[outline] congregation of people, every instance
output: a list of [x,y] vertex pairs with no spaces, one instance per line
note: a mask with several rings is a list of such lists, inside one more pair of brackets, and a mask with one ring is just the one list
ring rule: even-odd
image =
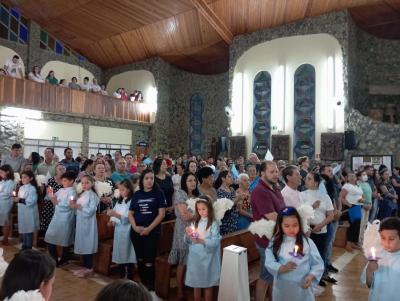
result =
[[[46,83],[52,85],[98,94],[104,95],[108,95],[105,85],[98,82],[98,79],[94,78],[90,81],[89,77],[84,77],[82,83],[78,83],[77,77],[73,76],[68,84],[67,79],[57,79],[55,71],[51,70],[47,73],[49,74],[45,77],[42,76],[40,66],[33,66],[32,70],[25,76],[20,58],[18,55],[14,55],[13,57],[5,62],[3,68],[0,69],[0,75],[13,77],[22,79],[25,78],[40,83]],[[143,102],[143,93],[139,90],[135,90],[131,93],[129,93],[123,88],[119,88],[111,95],[115,98],[127,101],[138,102]]]
[[[9,245],[11,211],[16,203],[22,252],[14,258],[4,278],[22,277],[21,267],[40,258],[45,261],[43,276],[29,290],[38,289],[47,301],[52,290],[45,286],[54,282],[54,269],[68,264],[73,256],[82,256],[82,268],[74,272],[76,277],[89,278],[94,276],[94,256],[98,251],[99,242],[96,215],[100,213],[109,216],[109,226],[114,227],[112,261],[118,265],[120,277],[133,281],[136,271],[143,286],[131,284],[135,288],[144,290],[142,300],[146,300],[147,292],[155,289],[155,262],[163,221],[175,220],[174,236],[168,262],[176,267],[177,292],[179,300],[187,300],[185,287],[193,288],[194,300],[213,300],[213,288],[219,285],[221,269],[221,240],[223,236],[249,228],[253,222],[263,220],[276,221],[272,239],[254,234],[254,242],[260,254],[260,273],[255,290],[255,301],[263,300],[268,296],[274,300],[312,300],[323,292],[328,283],[336,285],[337,281],[332,275],[340,272],[332,263],[333,245],[339,225],[346,227],[346,251],[351,252],[361,249],[366,225],[376,219],[381,220],[381,233],[384,249],[382,261],[389,263],[382,272],[381,262],[370,261],[366,269],[365,284],[372,286],[371,295],[384,287],[386,296],[394,296],[395,288],[387,288],[382,281],[394,282],[386,278],[399,274],[400,232],[397,203],[400,187],[399,168],[364,166],[352,170],[339,163],[327,164],[301,156],[295,166],[283,161],[261,161],[254,152],[248,158],[208,157],[182,155],[174,160],[167,153],[153,157],[116,151],[114,155],[98,153],[87,158],[82,155],[74,158],[72,149],[66,147],[62,161],[55,160],[54,150],[46,147],[42,160],[38,153],[32,153],[27,160],[22,156],[22,146],[17,143],[11,146],[11,154],[2,157],[0,169],[0,225],[3,231],[3,245]],[[220,220],[216,218],[216,210],[213,205],[223,199],[228,199],[233,203]],[[38,252],[28,254],[41,238],[46,242],[49,258]],[[3,279],[2,298],[10,298],[18,289]],[[298,211],[304,204],[314,209],[313,218],[304,222]],[[113,287],[130,286],[125,282],[119,282]],[[189,206],[189,199],[195,200],[194,207]]]

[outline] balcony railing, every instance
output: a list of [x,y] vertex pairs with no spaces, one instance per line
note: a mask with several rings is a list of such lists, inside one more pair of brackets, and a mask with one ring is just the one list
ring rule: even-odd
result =
[[115,98],[98,94],[85,92],[47,84],[43,84],[28,80],[18,79],[10,77],[0,76],[0,105],[5,105],[31,109],[49,112],[70,114],[96,118],[119,119],[149,123],[150,121],[150,114],[146,109],[146,104],[119,100]]

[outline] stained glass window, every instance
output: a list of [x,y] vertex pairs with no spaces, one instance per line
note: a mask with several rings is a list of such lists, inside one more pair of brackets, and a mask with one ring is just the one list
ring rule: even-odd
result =
[[0,38],[5,39],[24,44],[28,42],[29,31],[27,18],[26,20],[17,8],[10,8],[5,4],[1,2],[0,9]]
[[69,47],[59,40],[44,30],[42,28],[40,35],[40,48],[42,49],[54,51],[56,53],[60,55],[68,56],[72,56],[76,57],[79,61],[84,61],[85,59],[83,56],[74,51]]

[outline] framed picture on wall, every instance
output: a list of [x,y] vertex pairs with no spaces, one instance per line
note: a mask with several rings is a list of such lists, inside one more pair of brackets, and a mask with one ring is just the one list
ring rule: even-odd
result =
[[388,167],[389,174],[392,175],[393,163],[393,156],[391,155],[364,155],[366,156],[360,155],[355,155],[351,157],[351,162],[352,170],[357,170],[360,166],[371,165],[376,169],[378,170],[380,165],[384,165]]

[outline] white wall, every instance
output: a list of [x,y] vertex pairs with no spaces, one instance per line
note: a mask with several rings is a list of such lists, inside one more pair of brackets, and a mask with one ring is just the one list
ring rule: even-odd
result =
[[143,95],[144,103],[148,103],[150,112],[156,112],[157,108],[157,92],[154,77],[152,73],[146,70],[136,70],[134,71],[128,71],[112,76],[107,85],[107,90],[110,96],[119,88],[124,88],[129,94],[136,90],[142,91]]
[[22,66],[22,70],[24,73],[25,75],[25,68],[24,63],[20,55],[13,50],[4,46],[1,46],[0,44],[0,68],[4,68],[4,65],[7,60],[12,59],[12,58],[14,55],[18,55],[20,57],[20,61]]
[[51,70],[55,72],[55,76],[58,80],[65,79],[67,83],[71,82],[71,77],[77,77],[78,83],[82,83],[84,77],[89,77],[91,83],[94,76],[92,73],[84,68],[77,65],[74,65],[59,61],[48,61],[43,67],[42,65],[41,74],[44,79],[48,74]]
[[58,137],[58,140],[65,141],[82,142],[82,138],[83,126],[80,124],[68,123],[49,121],[25,119],[24,132],[24,138],[31,139],[35,139],[52,140],[52,137]]
[[[253,114],[253,81],[259,71],[268,71],[271,75],[272,81],[271,124],[272,134],[289,134],[291,139],[291,159],[293,155],[294,111],[294,73],[301,64],[310,64],[314,66],[316,74],[316,116],[315,121],[316,125],[315,140],[316,154],[320,154],[320,137],[322,132],[344,132],[344,107],[346,103],[343,90],[343,58],[341,48],[338,41],[333,36],[326,34],[314,34],[316,35],[297,36],[281,38],[259,44],[251,48],[242,55],[235,66],[233,83],[232,104],[234,115],[231,121],[232,134],[242,134],[246,136],[247,151],[251,152],[252,144]],[[283,85],[278,76],[280,65],[284,66],[284,74],[285,82],[284,91],[278,88]],[[334,78],[328,76],[328,59],[331,55],[333,59]],[[328,94],[329,80],[333,90]],[[275,126],[282,127],[282,131],[274,130]],[[342,102],[341,106],[336,105],[337,99]],[[285,98],[283,103],[283,93]]]
[[93,126],[89,126],[89,143],[99,143],[116,144],[120,144],[131,145],[132,141],[132,130],[113,128]]

